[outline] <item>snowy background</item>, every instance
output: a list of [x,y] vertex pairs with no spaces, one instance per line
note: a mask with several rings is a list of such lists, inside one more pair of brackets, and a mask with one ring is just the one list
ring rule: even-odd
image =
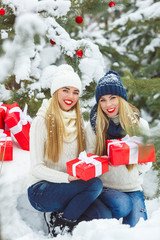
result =
[[[16,17],[14,28],[15,34],[13,39],[9,39],[9,32],[1,28],[1,37],[4,41],[2,47],[5,54],[0,56],[0,100],[3,101],[9,100],[13,89],[5,89],[4,80],[14,74],[16,83],[21,85],[19,92],[25,92],[24,81],[30,83],[27,90],[30,98],[34,97],[35,102],[45,97],[42,90],[50,88],[52,77],[57,66],[65,62],[64,54],[73,59],[77,50],[82,46],[84,51],[84,57],[79,60],[78,67],[81,74],[83,89],[90,84],[93,80],[97,82],[106,70],[110,70],[111,61],[100,52],[98,45],[107,46],[111,45],[116,49],[117,53],[122,55],[126,53],[128,45],[132,40],[137,38],[142,33],[134,34],[132,30],[126,39],[118,39],[118,36],[113,33],[105,38],[103,28],[95,22],[91,23],[89,17],[85,19],[85,29],[79,31],[79,41],[72,38],[67,32],[56,20],[58,17],[65,17],[71,6],[71,1],[67,0],[3,0],[2,2],[10,7]],[[28,201],[26,193],[30,164],[29,152],[22,150],[13,138],[14,147],[13,158],[13,162],[0,162],[1,173],[0,178],[0,216],[2,240],[38,240],[48,239],[46,227],[44,223],[43,214],[38,212],[31,207]],[[147,240],[160,240],[160,197],[154,198],[158,188],[158,179],[157,172],[152,169],[144,175],[144,181],[143,185],[148,213],[149,220],[145,221],[141,220],[134,228],[121,224],[121,222],[114,219],[110,220],[94,220],[90,222],[83,222],[79,224],[73,232],[73,236],[58,236],[57,239],[88,240],[96,240],[100,239],[115,240],[119,239],[126,240],[144,239]],[[132,10],[122,15],[118,20],[113,23],[108,23],[110,32],[116,28],[117,24],[120,25],[119,31],[124,31],[126,22],[129,20],[136,23],[144,19],[153,20],[160,16],[160,1],[144,0],[135,1],[131,0],[131,2],[136,2],[136,11]],[[145,48],[143,54],[152,53],[160,44],[160,36],[157,32],[157,36],[152,39]],[[95,99],[91,99],[82,103],[86,111],[88,105],[93,106]],[[160,120],[156,120],[157,125],[151,132],[159,135]],[[145,111],[141,111],[142,116],[147,120],[151,120],[151,116],[147,115]],[[39,43],[34,43],[34,37],[39,35]],[[57,43],[53,48],[49,41],[51,39]],[[136,62],[137,57],[131,53],[130,58]],[[113,66],[119,66],[119,62],[115,61]],[[110,9],[110,15],[115,10]],[[123,7],[118,5],[119,8]]]

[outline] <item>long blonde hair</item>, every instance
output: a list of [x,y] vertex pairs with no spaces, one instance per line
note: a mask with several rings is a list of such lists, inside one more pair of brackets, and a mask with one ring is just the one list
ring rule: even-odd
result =
[[[57,90],[52,96],[51,102],[47,112],[46,115],[47,136],[47,139],[45,149],[45,154],[47,158],[53,162],[58,162],[60,155],[63,150],[63,136],[65,136],[65,128],[58,101],[58,97]],[[77,118],[76,120],[77,134],[77,156],[82,151],[84,151],[85,147],[85,141],[84,134],[83,121],[81,113],[80,114],[79,99],[76,104],[73,108],[75,109]]]
[[[121,126],[124,131],[124,133],[129,135],[130,136],[139,135],[140,131],[139,126],[139,120],[138,122],[139,115],[139,111],[136,107],[129,103],[121,97],[117,96],[119,100],[119,118]],[[107,152],[106,145],[106,140],[107,132],[109,125],[109,119],[105,113],[102,110],[100,106],[100,102],[99,101],[97,111],[96,130],[96,137],[95,154],[100,155],[98,156],[106,155],[106,150]],[[136,165],[133,164],[131,165],[126,165],[127,169],[130,170]]]

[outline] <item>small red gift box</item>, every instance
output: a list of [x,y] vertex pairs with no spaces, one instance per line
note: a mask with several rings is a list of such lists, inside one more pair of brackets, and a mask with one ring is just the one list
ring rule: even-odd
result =
[[129,137],[128,134],[125,138],[113,140],[107,140],[107,153],[112,164],[116,166],[119,165],[136,164],[150,162],[154,162],[155,160],[155,148],[153,144],[149,143],[145,144],[147,145],[142,144],[142,138],[138,137]]
[[0,107],[0,129],[3,129],[4,131],[5,127],[5,122],[4,121],[5,115],[7,111],[7,105],[3,104],[1,104]]
[[67,173],[73,176],[76,176],[81,179],[85,181],[86,181],[95,177],[99,176],[104,173],[108,171],[109,171],[108,160],[108,159],[100,157],[90,153],[88,154],[87,155],[85,151],[83,152],[81,152],[78,158],[70,161],[66,163],[67,169]]
[[7,112],[4,120],[11,132],[14,136],[19,144],[23,150],[25,150],[29,151],[29,138],[30,124],[26,119],[26,114],[25,109],[23,113],[17,103],[13,103],[15,104],[10,105]]
[[10,131],[2,131],[1,129],[0,134],[0,161],[9,161],[13,160],[13,145],[11,139],[11,135]]

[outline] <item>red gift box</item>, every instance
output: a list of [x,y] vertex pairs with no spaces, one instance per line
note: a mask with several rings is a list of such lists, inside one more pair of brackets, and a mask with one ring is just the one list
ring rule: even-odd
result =
[[0,161],[9,161],[13,160],[13,145],[11,139],[11,135],[10,131],[2,131],[1,129],[0,134]]
[[95,177],[99,176],[104,173],[108,171],[109,171],[108,160],[108,159],[100,157],[90,153],[88,154],[87,155],[85,151],[81,153],[80,153],[79,157],[66,163],[67,169],[67,173],[73,176],[76,176],[81,179],[85,181],[86,181]]
[[4,131],[5,127],[5,122],[4,121],[5,115],[7,111],[7,105],[3,104],[1,104],[0,107],[0,129],[3,129]]
[[144,144],[142,144],[142,138],[138,137],[130,137],[127,135],[126,137],[121,139],[107,140],[107,153],[112,164],[116,166],[120,165],[135,164],[150,162],[154,162],[155,160],[155,149],[154,145],[150,143]]
[[29,137],[30,125],[29,121],[26,120],[26,114],[25,110],[23,113],[22,111],[16,102],[8,107],[8,111],[7,112],[4,120],[11,132],[14,136],[19,144],[23,150],[25,150],[29,151]]

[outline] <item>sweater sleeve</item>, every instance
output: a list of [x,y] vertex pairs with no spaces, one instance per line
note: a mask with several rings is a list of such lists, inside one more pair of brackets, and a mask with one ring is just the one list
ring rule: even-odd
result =
[[137,166],[138,170],[141,174],[142,173],[149,171],[149,170],[152,166],[152,163],[151,162],[147,162],[149,163],[139,164]]
[[[142,133],[143,133],[149,136],[150,134],[149,124],[148,123],[145,119],[141,118],[140,119],[140,127],[142,131]],[[151,169],[152,164],[151,162],[147,162],[149,163],[140,164],[139,163],[137,167],[139,172],[141,173],[149,171],[150,167]]]
[[86,149],[87,153],[94,153],[95,146],[96,140],[96,136],[93,130],[92,129],[91,125],[90,124],[89,122],[86,126],[85,130],[86,142]]
[[47,132],[45,124],[45,119],[39,116],[35,118],[31,126],[30,135],[30,149],[31,169],[31,174],[35,177],[41,180],[44,180],[52,182],[68,182],[68,174],[56,170],[48,167],[45,165],[44,158],[44,150],[46,138],[45,136],[47,136]]
[[140,126],[142,133],[149,136],[150,134],[149,124],[148,123],[145,119],[141,118],[140,117],[139,123],[140,121]]

